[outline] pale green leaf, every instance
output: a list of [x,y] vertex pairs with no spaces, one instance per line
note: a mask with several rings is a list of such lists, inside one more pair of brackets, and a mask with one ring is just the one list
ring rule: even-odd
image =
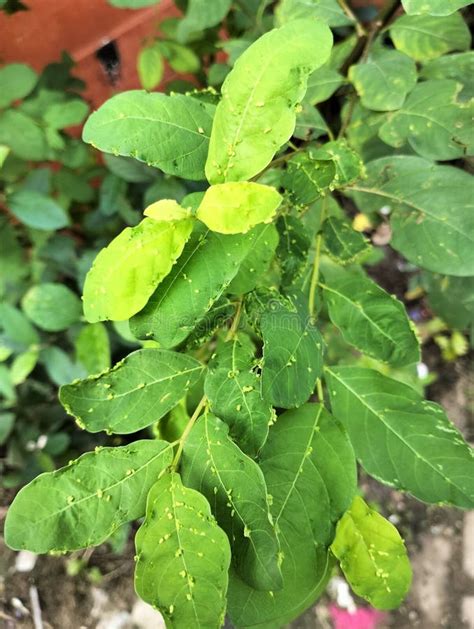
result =
[[430,61],[423,66],[420,71],[420,77],[427,79],[452,79],[463,85],[463,89],[459,95],[460,100],[468,100],[474,96],[474,50],[468,52],[446,55]]
[[259,466],[236,446],[228,436],[228,427],[212,414],[206,413],[195,425],[185,443],[181,467],[184,482],[204,494],[210,502],[215,517],[228,536],[231,544],[233,564],[241,577],[254,588],[265,590],[276,590],[282,587],[282,579],[279,565],[279,545],[269,510],[265,481]]
[[351,263],[370,250],[370,243],[361,233],[354,230],[348,221],[334,216],[329,216],[324,222],[322,232],[325,246],[328,253],[335,261],[343,265]]
[[89,107],[86,102],[80,99],[76,98],[63,103],[57,103],[49,106],[44,113],[44,120],[52,129],[61,129],[72,126],[81,124],[84,120],[89,110]]
[[343,11],[337,0],[281,0],[276,10],[277,21],[282,24],[291,20],[306,18],[314,18],[326,22],[329,26],[334,27],[347,26],[353,23]]
[[164,71],[164,63],[159,44],[155,42],[154,44],[146,46],[140,50],[137,61],[137,68],[141,86],[146,90],[151,90],[158,86],[162,79]]
[[356,89],[363,106],[375,111],[390,111],[398,109],[402,106],[408,93],[415,87],[417,80],[417,71],[415,62],[409,57],[399,51],[380,48],[373,51],[366,61],[352,66],[349,71],[349,77]]
[[390,28],[390,36],[396,48],[411,57],[416,61],[424,62],[438,57],[451,51],[461,51],[470,49],[471,38],[468,26],[458,12],[446,17],[434,17],[426,15],[404,15],[398,18]]
[[160,42],[160,48],[163,55],[167,60],[172,69],[180,73],[196,73],[200,68],[200,60],[196,53],[190,48],[181,44],[171,41]]
[[135,432],[157,421],[176,405],[189,389],[196,384],[202,374],[203,366],[192,357],[161,349],[148,348],[134,351],[108,371],[61,387],[59,398],[67,412],[75,417],[79,426],[91,432],[107,431],[111,433],[124,434]]
[[106,327],[102,323],[98,322],[83,327],[75,341],[76,355],[77,359],[87,370],[89,374],[97,374],[111,367],[110,343]]
[[40,161],[48,158],[49,154],[45,134],[42,128],[31,118],[27,115],[14,109],[10,109],[0,113],[0,143],[9,147],[12,153],[16,156],[22,159]]
[[211,3],[207,0],[189,0],[185,16],[179,23],[177,31],[177,36],[179,41],[186,41],[195,33],[217,25],[224,19],[231,6],[231,0],[215,0]]
[[14,63],[5,66],[0,69],[0,108],[6,107],[15,101],[22,99],[30,93],[36,85],[38,77],[35,71],[27,65],[18,63]]
[[345,79],[340,73],[326,66],[323,66],[311,74],[308,79],[307,90],[306,94],[304,98],[304,102],[313,105],[325,101],[330,98],[335,91],[344,83]]
[[261,380],[261,386],[263,397],[276,407],[287,408],[297,407],[307,401],[315,387],[317,378],[321,375],[323,355],[323,341],[320,332],[312,323],[308,313],[302,308],[296,309],[273,300],[263,314],[260,321],[260,326],[264,343],[263,350],[263,366]]
[[472,177],[462,170],[448,166],[439,166],[417,157],[397,156],[378,159],[367,164],[367,178],[350,189],[357,191],[354,196],[359,208],[366,212],[376,212],[387,206],[391,211],[391,225],[393,233],[391,245],[413,263],[431,271],[460,276],[474,275],[474,258],[473,254],[474,238],[474,187]]
[[0,145],[0,169],[1,169],[4,163],[10,152],[10,148],[9,147],[4,145]]
[[67,286],[57,283],[43,283],[32,287],[24,296],[22,300],[22,309],[31,321],[41,329],[51,332],[65,330],[80,319],[82,309],[80,299]]
[[356,496],[351,506],[338,523],[336,537],[330,548],[339,561],[345,576],[355,593],[365,599],[376,609],[393,609],[399,606],[409,590],[412,578],[412,572],[404,543],[397,530],[389,521],[367,505],[361,497]]
[[80,364],[73,361],[68,353],[56,346],[52,345],[41,350],[40,357],[40,362],[45,368],[47,374],[50,380],[59,386],[66,384],[78,378],[84,378],[87,374],[86,369]]
[[251,249],[242,262],[238,272],[228,287],[228,292],[233,294],[240,295],[249,292],[264,281],[264,276],[269,267],[274,256],[279,239],[278,231],[273,222],[271,223],[258,225],[255,229],[255,239]]
[[178,474],[173,473],[165,475],[154,484],[148,495],[146,517],[135,537],[136,549],[135,587],[138,594],[142,599],[160,611],[169,627],[188,629],[219,629],[224,621],[230,552],[228,539],[211,514],[209,503],[199,492],[184,487]]
[[144,215],[152,218],[158,221],[175,221],[187,218],[191,215],[191,210],[183,207],[173,199],[162,199],[155,202],[148,206],[144,211]]
[[110,319],[118,321],[128,319],[143,308],[158,285],[170,272],[174,263],[180,255],[191,233],[193,224],[192,218],[175,221],[158,221],[152,218],[145,218],[135,227],[126,228],[105,248],[99,253],[86,277],[84,288],[84,312],[87,320],[91,323]]
[[420,156],[434,160],[451,160],[472,154],[474,146],[474,135],[472,127],[473,104],[458,102],[457,97],[462,86],[451,80],[430,80],[417,85],[409,95],[403,107],[390,115],[379,131],[380,138],[386,143],[397,148],[401,147],[407,142]]
[[328,59],[332,43],[332,35],[325,23],[309,20],[297,20],[265,34],[256,41],[241,55],[222,86],[222,99],[217,108],[212,131],[205,174],[211,183],[247,180],[260,172],[271,160],[275,153],[293,134],[296,120],[295,107],[305,94],[309,74],[325,63]]
[[26,349],[32,345],[39,344],[40,340],[38,333],[27,317],[18,309],[7,303],[0,303],[0,328],[2,329],[7,340],[20,350]]
[[161,169],[166,173],[194,180],[204,179],[204,166],[208,150],[208,145],[214,110],[213,106],[188,96],[177,94],[169,96],[164,94],[143,92],[138,90],[121,93],[111,98],[89,117],[84,127],[83,140],[104,152],[134,158],[147,164]]
[[432,402],[427,402],[411,387],[382,375],[374,370],[350,366],[346,367],[327,368],[328,387],[333,413],[346,427],[357,457],[366,471],[379,481],[405,491],[426,502],[451,504],[463,508],[472,508],[474,504],[474,458],[472,450],[455,427],[448,419],[440,406]]
[[100,544],[124,523],[144,516],[147,493],[160,473],[172,462],[172,448],[164,441],[142,440],[123,447],[103,448],[98,446],[94,452],[86,453],[69,465],[54,472],[41,474],[19,492],[8,511],[5,527],[5,539],[8,546],[16,550],[25,549],[38,553],[73,550]]
[[339,328],[346,341],[368,355],[397,367],[418,362],[420,358],[419,344],[414,329],[408,318],[404,305],[394,296],[387,293],[375,282],[361,273],[339,270],[325,274],[325,281],[321,285],[331,321]]
[[213,231],[225,234],[245,233],[257,224],[270,222],[273,218],[282,201],[282,197],[273,187],[251,182],[230,182],[221,184],[213,185],[206,190],[204,197],[197,211],[196,216]]
[[200,223],[194,231],[181,256],[169,275],[158,287],[145,308],[131,319],[131,331],[139,338],[154,338],[164,347],[173,347],[184,341],[221,295],[238,272],[240,264],[251,250],[258,232],[258,228],[244,235],[223,235],[210,231]]
[[247,336],[239,334],[236,338],[218,345],[214,356],[210,363],[204,386],[204,390],[209,400],[211,411],[228,425],[230,435],[243,451],[251,457],[255,457],[262,447],[267,437],[269,424],[273,417],[272,406],[262,398],[260,390],[260,380],[255,370],[256,362],[254,346]]
[[261,453],[260,462],[272,499],[272,512],[278,527],[282,550],[283,590],[271,593],[253,591],[232,572],[229,591],[229,614],[236,626],[266,628],[283,626],[298,616],[315,601],[324,588],[331,573],[332,564],[325,549],[333,540],[336,523],[349,506],[356,490],[357,473],[354,453],[347,436],[339,424],[321,405],[307,404],[298,409],[285,412],[271,428],[268,440]]
[[468,5],[472,4],[472,0],[402,0],[403,7],[409,15],[414,15],[427,14],[435,16],[447,16]]
[[35,367],[38,361],[39,351],[36,347],[28,350],[16,356],[12,363],[10,370],[11,381],[13,385],[18,385],[24,382]]
[[16,218],[29,227],[46,231],[59,229],[69,225],[69,217],[65,211],[54,199],[33,190],[24,189],[20,189],[7,198],[9,208]]

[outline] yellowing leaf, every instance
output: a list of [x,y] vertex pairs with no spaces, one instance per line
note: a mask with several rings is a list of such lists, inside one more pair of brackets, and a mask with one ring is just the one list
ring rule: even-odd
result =
[[404,543],[395,527],[386,519],[368,506],[360,497],[356,496],[351,506],[338,523],[336,537],[331,549],[340,562],[341,567],[354,592],[365,599],[378,609],[392,609],[398,607],[407,593],[411,584],[412,574]]
[[84,287],[84,312],[87,320],[92,323],[97,321],[110,320],[120,321],[130,318],[144,307],[157,286],[169,273],[173,264],[180,254],[192,231],[192,220],[188,219],[177,221],[158,221],[151,218],[146,218],[135,227],[125,229],[105,248],[99,253],[87,275]]
[[213,185],[207,190],[197,212],[197,217],[213,231],[225,234],[245,233],[257,224],[270,222],[274,216],[282,200],[281,195],[273,187],[251,182],[237,182]]
[[159,221],[174,221],[189,218],[190,214],[190,210],[182,208],[175,200],[169,199],[162,199],[148,206],[144,211],[144,215]]

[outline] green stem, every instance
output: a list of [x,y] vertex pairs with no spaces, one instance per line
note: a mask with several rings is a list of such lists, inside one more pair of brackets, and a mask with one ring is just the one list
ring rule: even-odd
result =
[[239,300],[233,320],[232,324],[229,330],[225,340],[228,341],[234,338],[237,332],[241,317],[242,312],[243,300],[243,296]]
[[319,279],[322,241],[322,229],[326,216],[328,201],[328,195],[323,198],[322,204],[320,222],[318,233],[315,242],[315,255],[309,293],[309,299],[308,303],[310,315],[313,320],[316,320],[315,311],[315,299],[317,287]]
[[179,445],[172,463],[171,468],[172,471],[175,471],[177,467],[180,460],[185,443],[190,432],[204,407],[207,403],[207,398],[205,394],[201,399],[196,408],[188,423],[185,428],[179,441]]
[[324,397],[321,379],[319,377],[316,382],[316,386],[318,398],[321,403],[324,404]]

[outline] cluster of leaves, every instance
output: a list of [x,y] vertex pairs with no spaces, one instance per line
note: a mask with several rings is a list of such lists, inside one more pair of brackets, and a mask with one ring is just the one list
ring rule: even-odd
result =
[[121,325],[107,327],[101,323],[91,325],[84,321],[80,296],[86,274],[98,250],[126,225],[137,225],[143,205],[171,195],[181,198],[188,190],[186,185],[132,160],[107,156],[103,167],[98,165],[95,152],[77,137],[78,125],[83,122],[90,109],[80,94],[83,84],[71,75],[72,62],[66,54],[60,62],[49,65],[39,76],[27,65],[11,64],[0,69],[0,201],[2,212],[0,219],[0,445],[4,445],[0,466],[2,487],[14,486],[29,480],[41,472],[53,470],[57,461],[63,464],[95,442],[78,433],[57,401],[57,386],[111,367],[111,355],[121,356],[139,345]]
[[[63,552],[100,544],[126,522],[145,517],[136,536],[136,590],[143,599],[160,610],[169,627],[220,627],[227,612],[236,627],[279,627],[296,617],[320,596],[337,561],[355,592],[380,609],[396,608],[410,587],[411,572],[404,544],[395,528],[357,495],[357,462],[375,479],[426,502],[467,508],[474,507],[473,452],[439,405],[424,400],[412,380],[420,354],[418,337],[402,303],[372,280],[365,268],[380,255],[352,225],[348,215],[357,209],[374,226],[389,221],[392,248],[429,279],[441,309],[452,310],[453,296],[472,290],[474,259],[472,252],[472,178],[460,167],[471,152],[469,132],[469,32],[458,9],[468,2],[404,1],[405,15],[395,16],[398,2],[393,2],[366,28],[345,4],[330,0],[280,0],[275,9],[262,0],[218,1],[210,14],[208,1],[189,0],[185,17],[176,26],[177,44],[193,49],[209,82],[218,88],[166,94],[132,90],[113,97],[87,119],[82,139],[107,154],[131,159],[183,181],[183,196],[173,194],[147,205],[142,221],[127,227],[97,254],[83,285],[84,316],[91,327],[113,322],[144,345],[110,368],[61,386],[60,402],[81,428],[91,433],[130,435],[153,425],[156,439],[139,439],[120,447],[98,447],[58,471],[41,475],[20,491],[8,513],[4,534],[11,548]],[[338,365],[333,347],[342,342],[363,356]],[[464,297],[456,327],[472,323],[473,301]],[[149,6],[150,0],[114,0],[116,6]],[[215,63],[220,47],[228,52],[227,63]],[[229,39],[217,44],[221,20]],[[408,385],[400,381],[397,370],[412,376]],[[26,315],[31,304],[48,300],[24,299]]]

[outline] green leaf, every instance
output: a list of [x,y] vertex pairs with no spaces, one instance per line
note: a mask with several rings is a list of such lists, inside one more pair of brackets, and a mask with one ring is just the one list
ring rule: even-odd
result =
[[324,240],[324,244],[329,255],[337,262],[344,265],[356,261],[360,256],[369,251],[371,247],[369,242],[361,233],[354,230],[348,221],[332,216],[325,220],[322,231]]
[[40,344],[40,338],[36,330],[25,315],[18,309],[7,303],[0,303],[0,325],[8,341],[14,344],[20,351],[26,349],[32,345]]
[[417,80],[417,71],[415,62],[409,57],[399,51],[380,48],[373,51],[369,56],[366,62],[351,66],[349,73],[349,78],[354,85],[361,100],[363,106],[376,111],[390,111],[399,109],[403,104],[408,93],[415,87]]
[[310,20],[297,20],[265,34],[255,42],[241,55],[222,86],[222,99],[217,108],[212,131],[206,168],[206,176],[211,183],[248,180],[267,166],[275,153],[293,134],[296,120],[295,106],[304,96],[309,74],[326,62],[330,53],[332,42],[331,32],[325,24]]
[[273,417],[272,406],[262,398],[260,390],[260,380],[254,369],[256,364],[255,349],[252,343],[247,336],[239,334],[239,336],[227,342],[220,343],[210,363],[204,386],[205,393],[209,400],[211,411],[229,426],[229,432],[231,437],[245,453],[252,457],[256,456],[262,447],[268,435],[268,427]]
[[73,362],[70,356],[64,351],[58,347],[54,346],[49,346],[42,350],[40,354],[40,361],[44,366],[48,376],[51,381],[58,386],[68,383],[78,378],[84,378],[87,374],[85,369],[82,365]]
[[337,0],[282,0],[279,4],[276,13],[277,19],[279,23],[284,23],[292,20],[304,18],[314,18],[324,21],[331,27],[338,27],[351,25],[352,21],[347,16],[342,9]]
[[173,473],[165,475],[154,484],[148,495],[146,517],[135,537],[136,549],[135,587],[138,594],[142,599],[160,611],[169,627],[219,629],[224,621],[230,552],[228,539],[211,514],[209,503],[200,493],[184,487],[178,474]]
[[305,265],[307,261],[308,253],[311,242],[306,227],[299,218],[289,215],[282,215],[278,220],[277,224],[280,235],[279,245],[277,249],[278,261],[281,267],[282,275],[282,286],[288,286],[301,277]]
[[428,293],[428,302],[435,313],[440,317],[450,326],[461,330],[474,323],[474,277],[459,278],[435,274],[424,272],[422,276],[422,282]]
[[340,330],[345,340],[363,352],[377,359],[398,367],[419,362],[420,358],[420,348],[414,329],[408,318],[404,305],[394,296],[389,294],[368,277],[358,272],[345,271],[339,269],[335,272],[325,273],[326,282],[321,284],[331,320]]
[[411,585],[412,573],[405,545],[396,528],[386,519],[367,505],[361,497],[356,496],[351,506],[338,523],[336,537],[331,547],[332,552],[339,559],[341,567],[347,580],[356,594],[367,600],[373,607],[384,610],[397,608],[401,604]]
[[391,225],[393,233],[391,245],[413,263],[431,271],[460,276],[474,275],[474,262],[472,255],[474,240],[473,186],[471,175],[459,169],[447,166],[439,166],[417,157],[397,156],[378,159],[367,164],[367,178],[351,188],[358,206],[366,212],[378,212],[383,206],[391,209]]
[[10,434],[13,429],[15,421],[15,416],[13,413],[5,412],[0,412],[0,445],[3,445],[7,440]]
[[19,111],[11,109],[0,113],[0,143],[9,147],[14,155],[22,159],[39,161],[48,158],[48,149],[44,132],[38,124],[30,117]]
[[311,74],[308,79],[307,91],[303,101],[313,106],[330,98],[334,93],[345,81],[344,77],[336,71],[326,66],[323,66]]
[[79,426],[91,432],[106,431],[110,433],[125,434],[135,432],[157,421],[176,405],[189,389],[196,384],[202,374],[203,366],[192,357],[161,349],[148,348],[134,351],[108,371],[61,387],[59,398],[67,412],[75,417]]
[[158,4],[162,0],[108,0],[109,4],[118,8],[138,9],[141,8]]
[[302,152],[294,155],[288,162],[287,169],[284,175],[283,182],[285,186],[290,193],[293,201],[298,204],[305,205],[309,205],[322,196],[327,193],[329,186],[333,183],[336,173],[336,168],[334,162],[329,160],[321,161],[313,158],[311,152]]
[[279,545],[269,510],[267,499],[267,490],[262,472],[256,463],[245,455],[228,437],[228,427],[212,414],[206,413],[194,426],[185,443],[181,469],[184,482],[204,494],[210,502],[217,521],[227,534],[231,543],[233,563],[240,576],[255,589],[281,589],[282,581],[279,565]]
[[35,71],[27,65],[18,63],[12,63],[0,69],[0,108],[4,108],[17,100],[22,99],[30,93],[37,83],[38,77]]
[[232,620],[238,627],[281,627],[298,616],[315,601],[324,588],[331,573],[332,565],[325,548],[333,541],[336,523],[349,506],[356,490],[357,471],[354,453],[347,436],[337,421],[319,404],[306,404],[296,410],[288,411],[279,416],[278,421],[271,427],[269,437],[260,455],[260,462],[272,499],[272,509],[282,545],[283,590],[271,593],[252,590],[232,572],[229,591],[229,613]]
[[87,275],[84,287],[84,312],[87,320],[91,323],[110,319],[118,321],[128,319],[143,308],[158,285],[170,272],[174,263],[180,255],[191,233],[193,224],[192,218],[174,221],[158,221],[152,218],[145,218],[135,227],[126,228],[105,248],[99,253]]
[[69,218],[66,212],[56,201],[49,197],[33,190],[21,189],[8,196],[8,206],[11,211],[21,222],[30,227],[46,231],[60,229],[69,225]]
[[420,156],[434,160],[451,160],[472,154],[474,147],[474,141],[472,131],[472,116],[474,109],[472,103],[459,103],[457,99],[461,86],[453,80],[430,80],[417,85],[409,95],[403,107],[389,116],[379,131],[380,138],[389,145],[399,148],[407,142]]
[[158,43],[153,44],[145,47],[140,50],[137,61],[137,69],[141,85],[146,90],[151,90],[158,86],[162,79],[164,71],[164,66],[163,57]]
[[38,361],[39,355],[39,350],[35,347],[17,355],[12,363],[10,371],[11,381],[14,386],[18,385],[24,382],[35,367]]
[[327,124],[317,108],[310,105],[306,102],[303,102],[297,112],[295,129],[293,135],[296,138],[301,139],[306,141],[311,139],[315,139],[323,135],[327,135],[329,132]]
[[237,182],[213,185],[206,190],[204,197],[197,211],[196,216],[213,231],[226,234],[246,233],[257,224],[270,222],[273,218],[282,201],[282,197],[273,187],[251,182]]
[[472,0],[402,0],[403,7],[409,15],[414,15],[427,14],[435,16],[447,16],[472,3]]
[[427,79],[452,79],[465,86],[459,95],[459,100],[468,100],[474,96],[474,50],[469,52],[446,55],[430,61],[423,66],[420,71],[420,77]]
[[98,322],[93,324],[87,325],[82,328],[75,342],[76,354],[77,359],[87,370],[89,374],[97,374],[110,368],[111,364],[110,347],[110,343],[106,327],[102,323]]
[[195,73],[199,71],[201,64],[200,59],[192,49],[188,47],[172,41],[167,41],[163,42],[160,42],[161,51],[164,57],[166,57],[172,69],[179,73]]
[[178,94],[168,95],[135,90],[119,94],[110,99],[88,118],[83,131],[83,140],[104,152],[134,158],[147,164],[161,169],[166,173],[194,180],[204,179],[204,165],[207,154],[214,107],[191,97]]
[[295,408],[307,401],[315,387],[317,378],[321,375],[323,355],[323,341],[320,332],[312,323],[308,313],[302,307],[298,310],[275,300],[272,300],[260,319],[260,326],[264,343],[263,350],[263,365],[261,383],[263,397],[276,407],[285,408]]
[[179,21],[177,32],[177,37],[179,41],[184,42],[188,41],[192,36],[195,33],[217,25],[225,18],[231,6],[231,0],[214,0],[212,4],[205,0],[189,0],[184,18]]
[[221,295],[238,272],[240,264],[251,250],[259,231],[253,230],[247,234],[223,235],[210,231],[200,223],[194,231],[181,256],[169,275],[158,287],[145,308],[131,319],[131,329],[137,338],[154,338],[164,347],[173,347],[184,341]]
[[43,117],[45,122],[53,129],[61,129],[72,126],[81,124],[86,117],[89,110],[89,107],[85,101],[78,99],[73,99],[64,103],[51,104],[46,110]]
[[126,446],[109,448],[96,447],[95,452],[86,453],[68,465],[54,472],[41,474],[19,492],[9,509],[5,525],[5,540],[8,546],[16,550],[25,549],[38,553],[54,551],[70,551],[100,544],[124,523],[141,517],[145,511],[146,495],[158,475],[172,462],[172,448],[164,441],[142,440]]
[[275,253],[279,238],[277,229],[273,223],[259,225],[255,229],[255,239],[252,248],[242,262],[237,274],[231,282],[228,288],[228,292],[233,294],[240,295],[250,292],[258,285],[264,281],[264,276],[271,263]]
[[409,15],[404,15],[398,18],[390,28],[390,36],[396,48],[411,57],[416,61],[424,62],[438,57],[451,51],[461,51],[470,49],[471,37],[468,27],[458,12],[446,17],[440,17]]
[[22,300],[22,309],[31,321],[41,329],[52,332],[64,330],[68,328],[80,319],[82,309],[80,300],[77,295],[64,285],[57,283],[43,283],[32,287],[24,296]]
[[334,188],[340,188],[350,184],[357,180],[364,175],[364,165],[358,153],[344,140],[338,140],[329,142],[316,149],[311,148],[309,151],[312,159],[324,162],[330,162],[334,163],[336,172],[332,186]]
[[463,508],[472,508],[474,504],[474,459],[472,450],[446,416],[442,408],[435,403],[426,401],[411,387],[389,378],[373,370],[350,366],[350,367],[327,368],[328,386],[333,413],[346,427],[357,457],[366,471],[379,481],[405,491],[426,502],[451,504]]

